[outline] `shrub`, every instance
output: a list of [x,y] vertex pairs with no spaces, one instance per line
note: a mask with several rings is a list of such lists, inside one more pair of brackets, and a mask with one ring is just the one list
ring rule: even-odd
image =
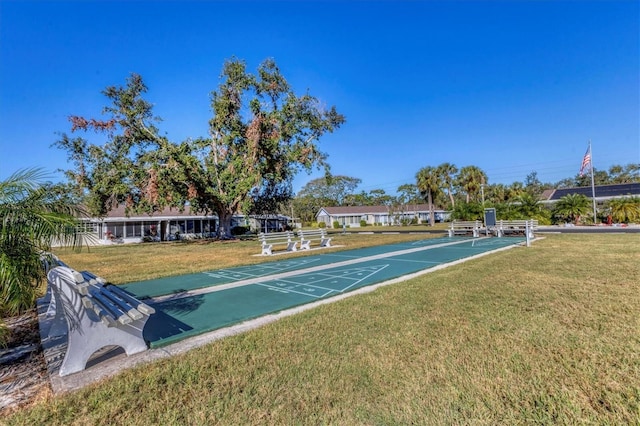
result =
[[456,203],[455,207],[451,215],[451,220],[457,219],[458,220],[465,220],[469,221],[474,220],[483,220],[484,213],[484,209],[480,203],[470,202],[472,203]]
[[364,220],[360,220],[360,226],[362,227],[366,227],[368,225],[366,221]]
[[338,221],[334,221],[332,225],[334,229],[340,228],[340,223]]
[[326,228],[326,223],[324,222],[318,222],[317,225],[318,228]]

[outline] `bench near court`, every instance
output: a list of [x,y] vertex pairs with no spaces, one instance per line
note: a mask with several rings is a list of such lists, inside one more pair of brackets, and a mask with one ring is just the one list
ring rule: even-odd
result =
[[55,339],[67,335],[67,348],[59,372],[60,377],[84,370],[92,355],[103,348],[114,346],[122,347],[128,356],[149,349],[142,333],[149,316],[155,313],[155,309],[145,304],[116,286],[106,283],[103,279],[85,271],[79,272],[65,266],[57,266],[50,269],[47,275],[49,304],[45,316],[49,317],[51,326],[44,333],[48,339]]
[[261,244],[261,255],[273,255],[275,250],[280,247],[286,252],[294,252],[298,250],[298,243],[301,250],[307,250],[311,249],[311,244],[317,242],[319,247],[330,247],[331,239],[323,228],[308,230],[300,230],[297,232],[298,240],[293,232],[289,231],[268,233],[261,233],[257,236]]
[[506,235],[524,235],[534,239],[534,233],[538,227],[538,220],[498,220],[492,230],[497,237],[502,237]]
[[449,237],[453,237],[457,235],[470,235],[475,238],[480,237],[481,232],[490,233],[498,237],[503,237],[509,235],[522,235],[531,238],[535,238],[534,233],[538,227],[538,220],[497,220],[495,225],[485,227],[482,222],[478,220],[474,221],[454,221],[451,222],[448,232]]
[[290,252],[297,251],[297,242],[292,231],[283,231],[285,232],[261,233],[257,236],[261,243],[262,255],[272,255],[274,248],[280,246],[284,247],[284,250]]
[[300,238],[301,249],[310,249],[312,241],[318,241],[320,247],[330,247],[331,238],[327,236],[325,229],[319,228],[320,229],[306,230],[299,230],[298,235]]
[[483,229],[482,222],[478,221],[458,221],[454,220],[451,223],[448,233],[449,237],[453,237],[457,235],[471,235],[475,238],[478,238],[481,230]]

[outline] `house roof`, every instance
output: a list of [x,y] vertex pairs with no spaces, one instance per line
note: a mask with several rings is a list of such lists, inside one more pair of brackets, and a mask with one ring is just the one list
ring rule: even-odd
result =
[[[604,199],[627,196],[640,196],[640,183],[628,183],[626,184],[619,184],[595,186],[595,198]],[[545,191],[542,196],[542,199],[548,201],[556,201],[565,196],[571,194],[579,194],[584,195],[589,198],[592,198],[592,188],[590,186],[586,187],[565,188]]]

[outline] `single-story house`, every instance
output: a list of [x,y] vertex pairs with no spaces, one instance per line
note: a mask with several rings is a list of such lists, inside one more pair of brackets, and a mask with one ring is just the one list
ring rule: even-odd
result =
[[107,213],[105,217],[83,219],[82,231],[93,235],[99,244],[107,244],[140,242],[144,239],[150,241],[168,241],[185,238],[198,238],[213,236],[217,230],[218,218],[214,215],[193,214],[188,206],[182,211],[176,209],[166,208],[151,215],[145,214],[133,214],[128,217],[125,213],[125,206],[121,205]]
[[[171,208],[166,208],[151,215],[147,214],[133,214],[128,217],[125,213],[125,207],[122,205],[108,212],[105,217],[82,219],[81,231],[91,236],[86,240],[92,244],[104,245],[126,243],[136,243],[144,241],[168,241],[184,239],[209,238],[215,236],[218,228],[218,215],[203,215],[191,211],[190,206],[186,206],[183,211]],[[231,227],[241,226],[246,227],[255,232],[272,232],[290,226],[291,221],[289,217],[281,215],[264,215],[248,216],[237,214],[232,217]]]
[[[409,221],[415,220],[419,223],[428,223],[430,214],[428,204],[412,204],[408,205],[392,207],[383,205],[373,206],[354,206],[322,207],[317,214],[316,217],[318,223],[322,222],[328,227],[333,227],[334,222],[338,222],[339,226],[360,227],[363,220],[367,225],[394,225]],[[434,212],[434,221],[441,222],[448,220],[451,213],[440,208],[436,208]]]

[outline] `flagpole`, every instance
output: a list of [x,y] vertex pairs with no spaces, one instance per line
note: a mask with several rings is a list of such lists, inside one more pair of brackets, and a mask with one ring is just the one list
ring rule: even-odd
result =
[[591,140],[589,140],[590,165],[591,173],[592,198],[593,212],[593,216],[594,226],[597,222],[596,209],[596,199],[595,190],[594,175],[593,156],[591,144]]

